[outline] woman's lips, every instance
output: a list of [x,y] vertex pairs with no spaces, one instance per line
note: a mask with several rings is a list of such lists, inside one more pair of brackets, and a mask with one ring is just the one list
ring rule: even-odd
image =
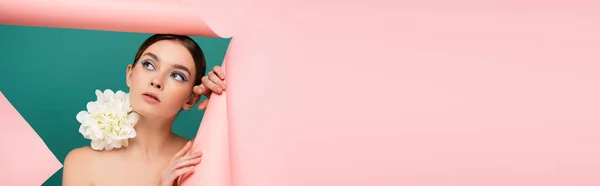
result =
[[152,93],[143,93],[142,95],[144,98],[146,102],[148,102],[152,104],[160,103],[160,101],[156,95]]

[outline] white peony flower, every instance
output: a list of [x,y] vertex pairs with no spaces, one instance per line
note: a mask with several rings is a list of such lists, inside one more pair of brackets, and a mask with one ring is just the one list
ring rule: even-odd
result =
[[79,131],[85,138],[91,140],[91,147],[95,150],[110,150],[114,148],[127,147],[129,138],[134,138],[136,134],[134,127],[137,122],[139,117],[137,113],[133,112],[129,100],[129,94],[119,90],[115,94],[111,89],[107,89],[103,92],[96,90],[95,92],[97,97],[96,101],[87,103],[87,111],[80,111],[76,117],[77,121],[81,123]]

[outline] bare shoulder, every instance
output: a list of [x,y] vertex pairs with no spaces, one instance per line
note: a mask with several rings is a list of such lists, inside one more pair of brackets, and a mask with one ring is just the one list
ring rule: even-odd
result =
[[67,155],[64,161],[63,172],[63,186],[76,185],[87,185],[91,184],[91,178],[90,169],[94,167],[94,162],[99,152],[95,151],[91,147],[85,146],[87,147],[82,147],[71,150]]
[[71,150],[67,155],[64,162],[66,167],[68,163],[68,165],[74,166],[78,166],[82,164],[92,163],[89,160],[93,160],[95,155],[96,157],[98,152],[94,150],[91,147],[87,146],[83,146],[85,147],[81,147]]

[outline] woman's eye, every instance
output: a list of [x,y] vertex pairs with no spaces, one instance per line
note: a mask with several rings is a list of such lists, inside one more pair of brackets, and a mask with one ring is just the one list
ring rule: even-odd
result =
[[176,72],[174,74],[173,72],[171,76],[177,80],[187,82],[187,78],[185,77],[186,76],[180,73]]
[[153,64],[147,61],[143,61],[142,64],[144,68],[151,70],[155,70],[155,68]]

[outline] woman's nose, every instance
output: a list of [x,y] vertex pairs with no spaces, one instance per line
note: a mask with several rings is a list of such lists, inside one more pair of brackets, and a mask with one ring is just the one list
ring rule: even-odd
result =
[[163,87],[162,83],[158,80],[157,79],[153,79],[150,84],[152,84],[150,85],[159,89],[162,89]]

